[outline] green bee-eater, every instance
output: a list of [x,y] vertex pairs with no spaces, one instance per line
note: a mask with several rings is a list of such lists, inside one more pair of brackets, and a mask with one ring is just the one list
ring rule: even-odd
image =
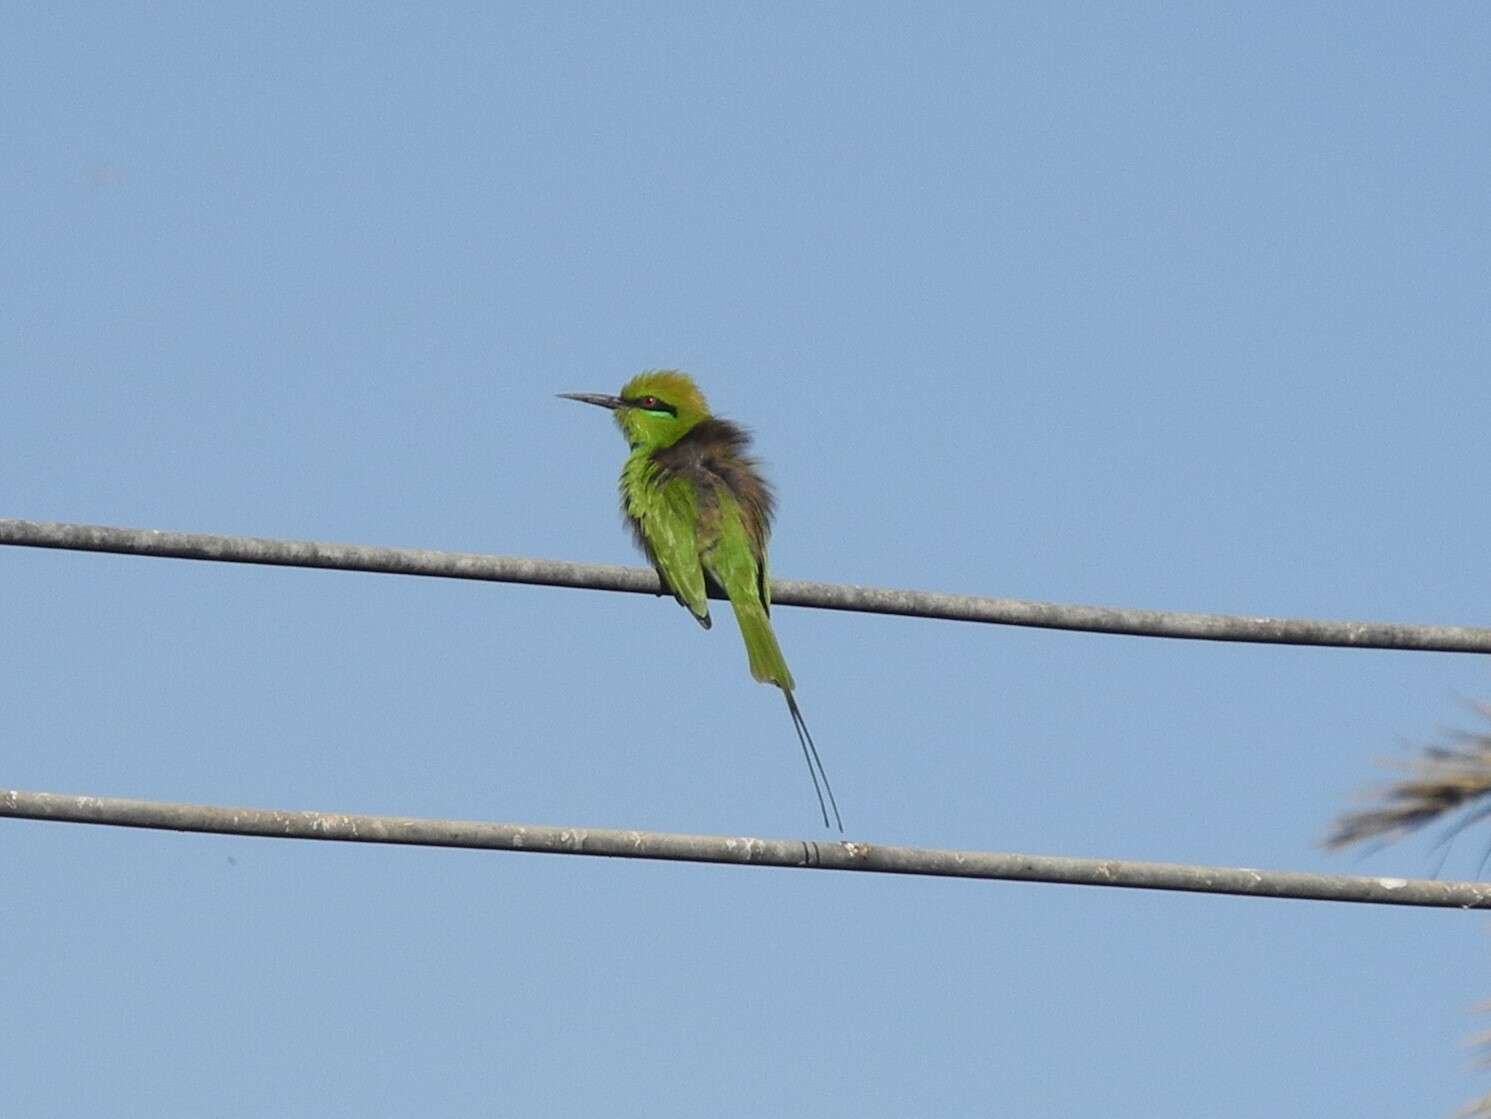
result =
[[647,371],[627,382],[619,396],[567,392],[563,397],[611,409],[631,449],[620,476],[621,508],[638,542],[666,587],[706,630],[711,626],[707,588],[720,588],[732,604],[745,644],[754,678],[781,688],[814,783],[825,828],[830,806],[840,832],[843,825],[823,765],[794,696],[794,682],[769,621],[770,597],[766,550],[775,501],[756,461],[746,455],[749,437],[740,426],[712,415],[702,393],[689,376],[677,371]]

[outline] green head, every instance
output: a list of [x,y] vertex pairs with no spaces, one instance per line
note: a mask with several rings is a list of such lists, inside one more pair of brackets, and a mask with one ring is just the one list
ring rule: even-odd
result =
[[701,421],[710,417],[710,412],[704,396],[689,376],[676,370],[654,370],[641,373],[626,383],[618,396],[586,393],[566,393],[559,396],[611,409],[630,446],[634,448],[659,448],[673,445]]

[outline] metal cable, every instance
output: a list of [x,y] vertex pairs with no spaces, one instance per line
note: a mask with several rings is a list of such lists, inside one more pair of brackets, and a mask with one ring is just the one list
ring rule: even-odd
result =
[[[1273,618],[1075,605],[790,580],[772,580],[773,604],[973,622],[1130,635],[1223,641],[1419,651],[1491,653],[1491,629],[1454,626]],[[653,594],[663,593],[657,576],[651,569],[479,554],[137,529],[0,518],[0,544],[133,555],[492,581]]]
[[947,850],[863,843],[724,836],[225,807],[0,789],[0,817],[243,836],[476,849],[668,861],[1069,884],[1323,901],[1469,909],[1491,908],[1491,884],[1306,873],[1104,859]]

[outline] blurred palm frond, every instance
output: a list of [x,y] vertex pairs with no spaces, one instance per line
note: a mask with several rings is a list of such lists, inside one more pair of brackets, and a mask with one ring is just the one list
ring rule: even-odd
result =
[[[1334,850],[1362,843],[1386,844],[1432,823],[1463,813],[1447,830],[1440,843],[1449,843],[1465,828],[1491,815],[1491,733],[1453,732],[1449,744],[1428,747],[1420,758],[1407,761],[1394,760],[1386,764],[1406,773],[1402,779],[1372,792],[1373,806],[1341,815],[1335,822],[1323,845]],[[1479,713],[1491,722],[1491,705],[1476,705]]]
[[[1410,760],[1395,760],[1385,763],[1406,775],[1400,780],[1369,793],[1374,805],[1338,816],[1323,844],[1335,850],[1363,843],[1381,846],[1438,821],[1449,821],[1438,845],[1446,847],[1466,828],[1491,815],[1491,732],[1474,733],[1459,731],[1449,733],[1447,743],[1426,748],[1420,757]],[[1456,1114],[1462,1119],[1491,1119],[1491,1094],[1470,1102]],[[1483,1032],[1470,1042],[1482,1067],[1491,1068],[1491,1031]],[[1491,723],[1491,704],[1475,704],[1478,714]],[[1491,856],[1490,845],[1482,861],[1482,870]],[[1482,1012],[1491,1009],[1490,1003],[1478,1007]]]
[[[1491,1119],[1491,1094],[1469,1103],[1457,1113],[1463,1119]],[[1469,1047],[1477,1052],[1479,1065],[1484,1068],[1491,1068],[1491,1031],[1485,1031],[1473,1038]],[[1475,1008],[1483,1013],[1491,1010],[1491,1003],[1483,1003]]]

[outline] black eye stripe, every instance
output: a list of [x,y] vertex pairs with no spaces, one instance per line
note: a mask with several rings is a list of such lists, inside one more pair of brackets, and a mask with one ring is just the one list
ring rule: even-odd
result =
[[[663,412],[676,417],[677,413],[676,407],[656,397],[622,397],[623,403],[628,406],[654,412]],[[643,402],[651,400],[650,405]]]

